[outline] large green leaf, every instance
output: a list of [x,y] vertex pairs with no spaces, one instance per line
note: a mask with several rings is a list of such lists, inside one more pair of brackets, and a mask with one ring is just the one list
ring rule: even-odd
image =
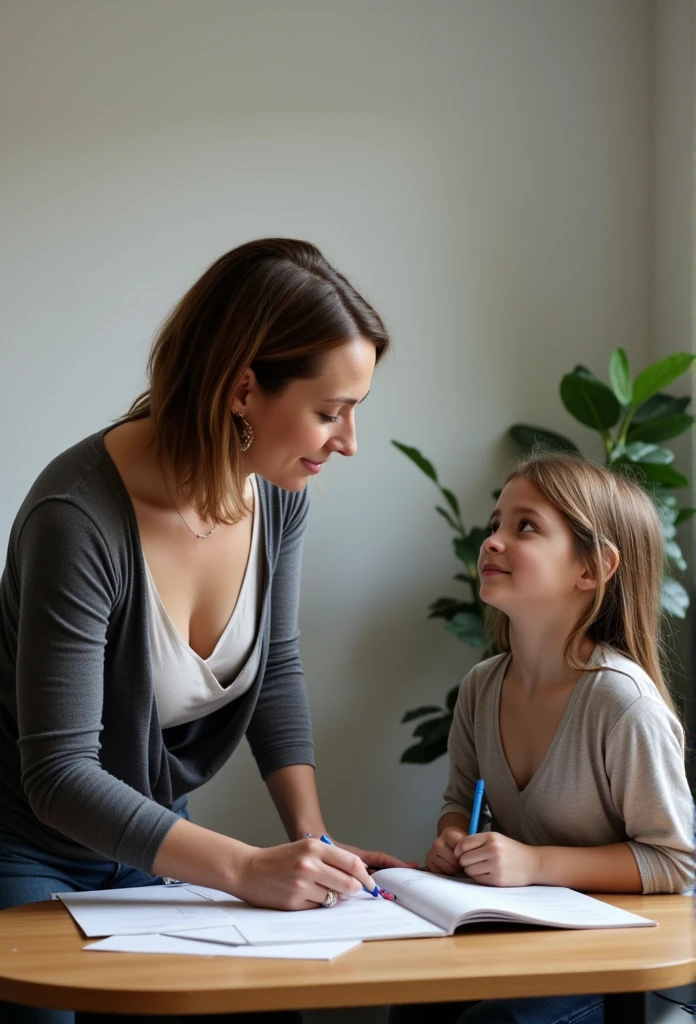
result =
[[431,462],[426,458],[422,454],[417,448],[405,445],[393,439],[391,444],[404,454],[426,475],[432,480],[437,483],[437,474],[435,469]]
[[675,525],[679,525],[688,520],[696,513],[696,508],[683,506],[683,507],[678,508],[675,520]]
[[672,540],[676,535],[677,510],[664,502],[662,499],[656,500],[656,510],[660,521],[663,537],[667,541]]
[[688,479],[669,465],[658,465],[647,463],[633,463],[621,460],[616,465],[617,469],[630,475],[642,485],[653,485],[657,487],[674,489],[688,487],[689,483]]
[[429,609],[429,618],[442,618],[447,620],[451,619],[455,615],[462,612],[476,612],[476,605],[471,602],[463,602],[454,598],[443,597],[437,599],[430,604]]
[[486,646],[486,639],[483,620],[480,615],[472,612],[463,612],[456,615],[446,623],[446,630],[470,646],[481,648]]
[[662,597],[662,608],[667,614],[684,619],[690,603],[689,595],[681,583],[672,577],[668,577],[663,580]]
[[663,393],[657,393],[642,404],[633,414],[632,424],[641,424],[649,420],[677,415],[685,412],[691,401],[690,397],[676,397]]
[[632,401],[632,386],[629,360],[624,349],[619,347],[612,352],[609,365],[609,375],[613,392],[620,404],[625,407],[630,406]]
[[621,406],[610,388],[597,379],[577,370],[562,377],[560,388],[561,399],[566,408],[578,421],[591,428],[604,433],[618,422],[621,414]]
[[458,537],[453,540],[453,545],[456,557],[467,566],[475,566],[479,556],[481,546],[488,535],[488,531],[481,527],[473,527],[465,537]]
[[665,542],[665,553],[668,559],[681,571],[685,571],[687,567],[687,564],[683,556],[681,549],[675,540],[670,540]]
[[448,714],[431,720],[427,723],[422,724],[429,727],[423,730],[421,725],[417,728],[422,731],[420,742],[408,748],[401,756],[401,763],[414,763],[419,764],[430,763],[447,752],[447,742],[452,720],[452,715]]
[[508,432],[511,437],[524,451],[529,452],[533,450],[540,449],[577,452],[578,448],[573,442],[561,435],[547,429],[524,424],[516,424],[509,428]]
[[441,487],[440,490],[456,516],[459,516],[460,512],[459,502],[453,492],[447,488]]
[[450,689],[448,692],[446,700],[446,705],[449,711],[453,712],[458,698],[460,687],[458,683],[457,685]]
[[683,433],[696,422],[696,418],[683,412],[669,416],[658,417],[636,425],[634,419],[628,433],[628,440],[632,442],[638,440],[651,443],[659,443],[676,437]]
[[429,705],[427,706],[422,706],[417,708],[411,709],[405,713],[401,720],[402,724],[427,715],[440,714],[442,710],[442,707]]
[[636,463],[645,464],[668,465],[674,461],[674,453],[667,449],[640,441],[634,441],[625,445],[621,452],[621,458]]
[[450,527],[456,531],[456,532],[460,532],[460,528],[457,522],[453,518],[448,511],[441,506],[436,506],[436,511],[443,517]]
[[633,405],[637,407],[669,385],[687,371],[691,366],[696,356],[686,352],[680,352],[668,356],[650,365],[638,375],[634,383],[633,392]]

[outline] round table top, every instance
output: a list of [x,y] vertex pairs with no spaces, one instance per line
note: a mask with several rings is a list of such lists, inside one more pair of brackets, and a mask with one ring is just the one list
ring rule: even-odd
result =
[[671,987],[691,982],[695,978],[693,904],[686,896],[606,896],[607,902],[658,921],[659,927],[577,931],[548,929],[481,927],[467,929],[450,938],[367,942],[330,962],[85,952],[87,942],[60,900],[36,903],[0,912],[0,999],[37,1006],[98,1012],[161,1014],[219,1013],[236,1011],[376,1005],[408,1002],[600,992],[629,992]]

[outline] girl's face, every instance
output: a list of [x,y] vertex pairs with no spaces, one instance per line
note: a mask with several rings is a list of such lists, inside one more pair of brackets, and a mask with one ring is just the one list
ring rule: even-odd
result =
[[585,566],[577,556],[573,534],[565,518],[539,491],[531,481],[523,477],[516,477],[505,485],[490,520],[490,534],[482,544],[478,564],[481,598],[486,603],[513,617],[521,611],[566,611],[569,600],[584,604],[595,584]]
[[248,371],[233,399],[233,411],[243,413],[254,430],[254,440],[244,456],[246,469],[287,490],[300,491],[310,477],[316,476],[333,453],[351,457],[357,450],[355,416],[356,407],[368,394],[376,360],[375,344],[358,337],[330,351],[325,357],[322,375],[311,379],[291,381],[279,395],[268,395],[260,389],[252,372]]

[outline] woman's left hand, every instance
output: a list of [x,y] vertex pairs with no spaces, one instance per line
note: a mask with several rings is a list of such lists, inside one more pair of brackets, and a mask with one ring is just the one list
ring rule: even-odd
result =
[[539,860],[538,848],[521,843],[495,832],[481,832],[461,839],[454,850],[454,854],[465,873],[474,880],[485,885],[508,887],[513,886],[527,886],[538,882]]
[[359,856],[369,869],[396,868],[417,868],[417,862],[406,862],[385,852],[377,851],[367,851],[338,841],[334,841],[336,845],[355,855]]

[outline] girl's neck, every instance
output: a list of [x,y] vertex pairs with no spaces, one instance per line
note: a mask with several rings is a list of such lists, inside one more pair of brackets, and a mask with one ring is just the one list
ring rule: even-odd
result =
[[[549,686],[576,683],[584,672],[568,668],[563,656],[564,647],[571,630],[566,624],[547,624],[543,626],[538,623],[532,628],[522,628],[511,621],[509,631],[513,670],[516,681],[526,688],[533,689]],[[585,663],[589,661],[595,646],[594,641],[586,635],[580,647],[580,656]]]

